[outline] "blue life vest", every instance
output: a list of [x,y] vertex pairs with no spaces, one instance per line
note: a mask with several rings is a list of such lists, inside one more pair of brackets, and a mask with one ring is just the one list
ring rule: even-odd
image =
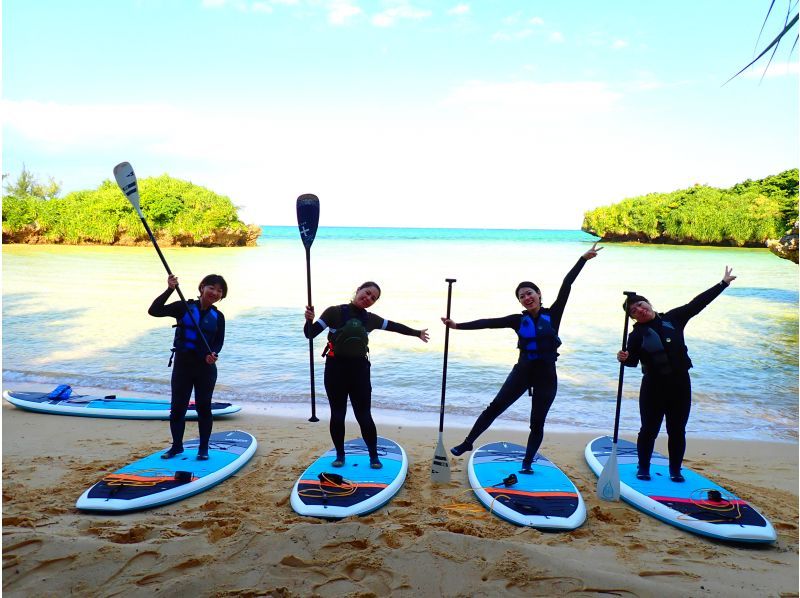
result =
[[527,312],[523,312],[519,330],[517,332],[519,338],[518,345],[520,352],[520,361],[541,359],[548,361],[556,361],[558,356],[557,349],[562,343],[551,324],[551,318],[549,313],[540,310],[540,314],[535,324],[533,319]]
[[189,310],[185,313],[176,326],[173,351],[184,352],[193,351],[206,356],[207,350],[202,340],[199,336],[193,320],[199,322],[200,328],[209,344],[217,333],[218,315],[216,310],[213,306],[201,317],[198,301],[190,300],[188,304]]

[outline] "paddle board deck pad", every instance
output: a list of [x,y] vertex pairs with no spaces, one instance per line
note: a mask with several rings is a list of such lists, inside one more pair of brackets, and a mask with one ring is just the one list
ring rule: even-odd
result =
[[[170,400],[155,398],[130,398],[113,395],[103,396],[72,394],[67,398],[50,398],[50,394],[41,392],[5,391],[2,396],[17,407],[30,411],[53,414],[108,418],[135,419],[154,419],[169,420]],[[242,407],[229,403],[212,401],[212,417],[226,416],[240,411]],[[192,401],[186,414],[186,419],[197,420],[197,413]]]
[[383,469],[371,469],[367,447],[362,438],[350,440],[345,443],[346,458],[344,466],[335,468],[331,465],[336,458],[335,448],[327,451],[306,469],[295,484],[291,493],[291,506],[298,514],[329,519],[338,519],[355,515],[363,515],[378,509],[390,501],[402,487],[408,471],[408,460],[404,449],[392,440],[379,437],[377,449]]
[[536,455],[533,464],[533,474],[521,474],[521,463],[525,455],[525,447],[507,442],[497,442],[484,445],[472,452],[468,465],[469,482],[478,500],[492,513],[513,524],[545,530],[570,530],[579,527],[586,519],[586,510],[581,494],[568,477],[555,465],[540,453]]
[[[650,471],[651,481],[645,481],[636,479],[638,463],[636,444],[619,438],[617,444],[617,459],[620,478],[620,497],[643,512],[682,529],[721,540],[741,542],[774,542],[777,537],[772,525],[754,508],[744,500],[698,473],[684,467],[681,472],[685,479],[683,483],[670,481],[668,458],[656,452],[652,455]],[[591,469],[599,476],[611,453],[613,439],[605,435],[588,442],[585,451],[585,458]]]
[[251,434],[241,431],[214,432],[210,438],[208,460],[202,461],[196,460],[199,438],[184,442],[184,452],[168,460],[160,458],[168,447],[132,463],[110,474],[83,493],[76,503],[77,508],[83,510],[121,513],[151,508],[180,500],[204,491],[221,482],[232,475],[247,463],[256,451],[257,441]]

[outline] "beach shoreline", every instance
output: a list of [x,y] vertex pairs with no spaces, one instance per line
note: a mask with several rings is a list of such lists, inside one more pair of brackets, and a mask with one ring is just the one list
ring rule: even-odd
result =
[[[686,463],[751,502],[774,524],[779,540],[773,545],[729,544],[694,535],[653,519],[626,504],[599,501],[595,494],[596,479],[583,460],[583,447],[595,434],[546,432],[542,451],[572,479],[585,499],[589,518],[583,526],[571,532],[545,532],[512,526],[480,508],[466,481],[466,458],[451,459],[452,481],[437,487],[429,479],[437,432],[433,427],[378,422],[379,435],[398,441],[409,453],[409,474],[403,489],[388,505],[367,516],[332,522],[301,517],[293,512],[288,500],[292,484],[316,455],[329,448],[326,405],[318,405],[319,423],[247,410],[215,422],[215,430],[243,429],[255,435],[260,445],[254,458],[233,477],[210,490],[177,503],[126,515],[83,514],[73,507],[78,496],[104,474],[170,444],[167,421],[130,421],[47,415],[22,411],[3,401],[3,592],[10,596],[83,595],[318,596],[494,596],[569,595],[674,596],[797,596],[798,587],[798,450],[794,443],[689,438]],[[490,429],[480,440],[525,443],[526,430]],[[459,442],[463,430],[445,428],[446,444]],[[187,423],[187,439],[196,435],[196,422]],[[348,437],[358,436],[357,426],[348,422]],[[664,452],[666,436],[662,433],[656,448]]]

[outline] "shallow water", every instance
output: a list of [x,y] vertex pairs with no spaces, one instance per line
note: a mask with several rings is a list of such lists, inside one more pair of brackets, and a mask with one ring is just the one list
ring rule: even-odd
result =
[[[680,305],[719,281],[727,264],[740,278],[686,327],[695,396],[689,434],[776,440],[796,440],[798,423],[798,266],[760,249],[712,248],[610,244],[586,266],[573,287],[560,332],[559,393],[548,419],[549,429],[612,430],[619,368],[614,356],[621,343],[623,289],[646,295],[660,312]],[[506,315],[520,310],[513,291],[519,280],[534,280],[542,289],[544,306],[554,299],[565,274],[594,239],[579,231],[499,231],[428,229],[320,228],[311,250],[313,298],[319,315],[326,306],[347,302],[360,282],[376,279],[384,293],[371,312],[416,328],[429,327],[431,342],[375,330],[370,337],[374,408],[390,412],[394,421],[437,425],[441,394],[444,330],[438,318],[446,313],[447,278],[453,278],[452,318],[457,321]],[[25,382],[109,388],[121,391],[168,394],[170,370],[166,367],[175,322],[146,315],[152,299],[165,288],[166,274],[153,248],[3,245],[3,367],[5,384],[23,389]],[[220,357],[216,398],[264,406],[278,402],[308,413],[309,395],[308,343],[301,333],[306,299],[305,254],[296,227],[267,227],[256,248],[164,249],[164,254],[188,298],[206,273],[222,273],[229,283],[230,295],[218,305],[227,318],[226,343]],[[516,359],[516,337],[511,330],[457,331],[450,332],[446,402],[447,423],[469,423],[493,397]],[[637,431],[639,371],[626,368],[621,431]],[[323,385],[322,336],[314,342],[318,415],[326,419],[327,407]],[[502,425],[526,426],[531,400],[525,396],[504,414]]]

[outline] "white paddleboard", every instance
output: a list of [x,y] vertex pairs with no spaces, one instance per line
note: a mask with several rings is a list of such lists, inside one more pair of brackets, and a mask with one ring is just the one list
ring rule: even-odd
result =
[[[670,480],[668,458],[654,451],[650,469],[651,481],[636,479],[638,460],[636,444],[619,438],[617,445],[617,457],[620,479],[620,494],[622,499],[647,514],[682,529],[721,540],[756,543],[775,542],[777,536],[770,522],[746,501],[698,473],[684,467],[682,473],[686,482],[674,482]],[[595,439],[588,443],[585,450],[585,458],[591,469],[599,476],[611,453],[612,437],[604,436]]]
[[484,445],[472,452],[468,465],[469,482],[478,500],[493,514],[516,525],[532,527],[544,530],[572,530],[583,524],[586,519],[586,510],[581,494],[569,478],[555,465],[540,453],[536,455],[533,464],[533,474],[521,474],[521,463],[525,455],[525,447],[507,442],[496,442]]
[[163,449],[107,475],[100,481],[83,493],[76,503],[77,509],[120,513],[150,508],[177,501],[202,492],[221,482],[232,475],[247,463],[256,451],[257,441],[251,434],[241,431],[214,432],[209,439],[209,460],[201,461],[196,459],[199,442],[197,438],[184,442],[184,452],[170,459],[162,459],[161,456],[169,447]]
[[336,458],[335,449],[331,449],[313,462],[303,473],[293,487],[291,494],[291,507],[300,515],[337,519],[355,515],[364,515],[382,507],[401,489],[407,475],[408,459],[402,447],[391,440],[378,437],[378,454],[383,465],[382,469],[371,469],[366,445],[361,438],[345,442],[346,461],[343,467],[335,468],[330,465]]

